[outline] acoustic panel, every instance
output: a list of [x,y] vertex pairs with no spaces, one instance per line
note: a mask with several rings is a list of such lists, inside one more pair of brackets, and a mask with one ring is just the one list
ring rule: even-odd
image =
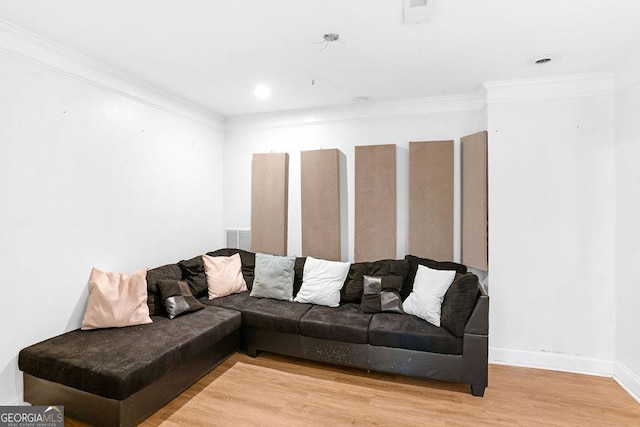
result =
[[339,150],[336,149],[301,151],[301,203],[302,255],[337,261],[341,261],[341,223]]
[[409,228],[408,232],[409,252],[414,255],[439,260],[453,260],[453,141],[435,141],[433,142],[410,142],[409,147]]
[[385,145],[355,146],[355,233],[354,248],[355,262],[371,261],[396,258],[396,144]]
[[462,263],[484,271],[488,270],[488,208],[487,195],[488,191],[487,184],[487,132],[483,131],[461,138],[462,207]]
[[252,252],[258,252],[284,256],[287,255],[288,207],[288,153],[267,153],[265,154],[254,154],[252,164],[252,199],[251,230],[251,248]]

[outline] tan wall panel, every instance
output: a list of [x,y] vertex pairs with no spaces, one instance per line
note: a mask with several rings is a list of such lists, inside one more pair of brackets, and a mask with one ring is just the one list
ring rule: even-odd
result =
[[372,261],[390,258],[396,259],[396,145],[355,146],[355,239],[354,244],[355,262]]
[[488,227],[487,182],[487,132],[484,131],[461,138],[462,201],[462,262],[468,266],[486,271],[488,267]]
[[434,142],[410,142],[409,147],[409,228],[408,232],[409,252],[414,255],[439,260],[453,260],[453,141],[436,141]]
[[252,200],[251,231],[251,251],[285,256],[287,254],[288,206],[288,153],[268,153],[266,154],[254,154],[252,165]]
[[301,203],[302,255],[337,261],[341,261],[341,231],[339,150],[335,149],[322,150],[301,151]]

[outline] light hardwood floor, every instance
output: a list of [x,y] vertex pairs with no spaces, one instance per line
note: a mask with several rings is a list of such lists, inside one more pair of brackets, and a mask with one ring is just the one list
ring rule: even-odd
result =
[[[483,398],[475,398],[469,393],[468,386],[389,375],[385,375],[315,363],[263,353],[257,359],[238,352],[144,422],[143,426],[228,425],[318,426],[331,425],[481,426],[640,426],[640,405],[612,379],[551,371],[495,365],[489,366],[489,385]],[[82,426],[77,422],[67,419],[67,426]]]

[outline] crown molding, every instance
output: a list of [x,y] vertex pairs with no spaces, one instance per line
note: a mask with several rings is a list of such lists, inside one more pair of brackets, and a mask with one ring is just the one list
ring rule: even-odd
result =
[[224,131],[224,122],[222,116],[151,86],[131,76],[111,67],[8,22],[0,19],[0,52],[38,65],[60,73],[77,80],[125,97],[219,131]]
[[482,91],[485,95],[487,104],[567,98],[604,95],[611,95],[615,93],[615,81],[613,73],[609,72],[589,73],[530,79],[523,79],[487,82],[483,83]]
[[317,125],[336,124],[348,122],[366,121],[386,119],[399,119],[451,115],[474,114],[480,113],[486,107],[483,99],[477,94],[462,95],[375,102],[285,111],[233,116],[227,117],[225,121],[225,132],[233,132]]
[[618,92],[639,82],[640,82],[640,54],[631,58],[615,71],[615,75],[616,91]]

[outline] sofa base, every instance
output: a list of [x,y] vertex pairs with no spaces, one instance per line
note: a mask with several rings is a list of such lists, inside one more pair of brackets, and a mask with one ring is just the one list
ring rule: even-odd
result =
[[241,345],[241,330],[236,330],[204,350],[196,356],[180,365],[161,378],[123,400],[107,398],[23,373],[24,383],[24,401],[36,405],[64,405],[66,416],[97,426],[135,426],[158,410],[235,352]]
[[[482,349],[486,347],[487,336],[480,336],[466,344],[462,355],[438,354],[404,349],[336,341],[316,338],[250,327],[243,327],[243,347],[247,349],[247,354],[255,358],[260,351],[264,351],[299,358],[380,372],[458,383],[469,384],[473,396],[483,397],[487,382],[487,372],[486,357]],[[484,367],[480,366],[484,360]]]

